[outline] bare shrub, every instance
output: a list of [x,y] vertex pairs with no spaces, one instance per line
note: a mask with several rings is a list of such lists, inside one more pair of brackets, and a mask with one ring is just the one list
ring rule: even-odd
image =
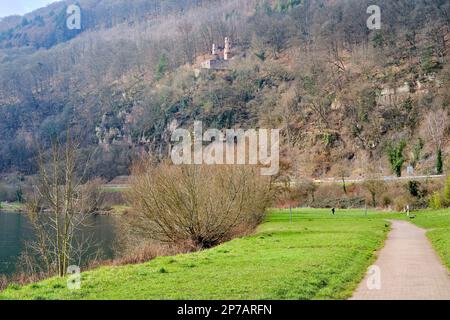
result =
[[109,208],[113,206],[126,204],[126,201],[125,201],[123,192],[107,192],[103,194],[104,198],[104,207]]
[[0,291],[4,290],[11,286],[16,287],[14,286],[20,287],[28,284],[37,282],[48,278],[53,275],[45,271],[37,265],[37,261],[36,258],[25,251],[20,255],[19,259],[18,268],[15,274],[11,276],[0,275]]
[[335,199],[342,198],[346,196],[346,194],[344,194],[343,189],[340,185],[336,184],[333,184],[324,183],[320,184],[316,192],[315,197],[316,202],[318,202],[329,199]]
[[394,201],[394,210],[398,212],[400,212],[405,211],[406,207],[411,205],[412,201],[411,197],[410,197],[406,192],[401,195],[397,196]]
[[323,183],[318,185],[317,192],[316,190],[314,200],[311,204],[311,207],[320,208],[332,208],[332,207],[344,209],[347,208],[359,208],[365,206],[365,201],[363,197],[359,194],[359,190],[351,185],[347,185],[345,192],[343,189],[342,184],[333,184]]
[[298,207],[302,199],[303,201],[304,195],[303,190],[299,189],[298,184],[294,182],[287,178],[283,177],[284,178],[278,178],[274,189],[275,199],[275,206],[278,208],[283,208]]
[[0,203],[1,201],[12,202],[17,201],[17,197],[16,188],[6,185],[0,183]]
[[392,198],[390,193],[384,193],[381,198],[381,203],[384,209],[385,208],[390,208],[393,202]]
[[92,269],[101,266],[118,266],[144,263],[152,260],[158,257],[167,256],[173,256],[178,254],[187,253],[192,250],[182,250],[178,248],[172,246],[159,244],[146,243],[132,249],[127,250],[124,255],[116,259],[105,261],[95,261],[88,266],[88,269]]
[[19,273],[13,276],[9,277],[5,275],[0,275],[0,291],[7,289],[7,288],[12,286],[16,287],[17,286],[18,288],[29,284],[32,283],[38,282],[48,278],[50,275],[46,273],[42,273],[36,274],[31,275],[26,273]]
[[385,182],[383,181],[381,177],[373,176],[370,177],[364,181],[364,186],[368,192],[370,196],[371,205],[374,207],[377,207],[379,195],[385,190],[386,186]]
[[78,203],[78,211],[87,214],[92,214],[98,211],[103,208],[105,201],[105,193],[103,190],[102,186],[104,182],[100,179],[94,179],[96,180],[89,181],[85,184],[80,187],[80,199]]
[[300,205],[306,206],[304,205],[309,205],[315,201],[315,196],[318,189],[318,185],[316,185],[313,181],[307,180],[301,180],[297,182],[296,182],[292,189],[293,189],[293,196],[297,198]]
[[317,183],[317,184],[312,181],[304,180],[300,180],[291,185],[288,192],[284,192],[277,202],[278,207],[306,206],[318,208],[330,208],[334,207],[343,209],[348,208],[357,208],[364,207],[365,203],[366,202],[360,186],[346,183],[345,191],[341,184]]
[[0,275],[0,291],[1,291],[7,288],[9,284],[8,278],[4,275]]
[[123,265],[144,263],[161,256],[166,256],[179,253],[171,249],[166,246],[156,245],[150,245],[146,244],[148,245],[143,245],[136,248],[132,250],[122,257],[113,261],[113,265]]
[[366,171],[366,177],[363,183],[364,189],[368,192],[370,199],[371,204],[374,208],[378,206],[379,199],[384,192],[386,191],[387,185],[382,174],[382,170],[375,165],[369,167],[367,167],[365,171]]
[[133,208],[133,212],[125,217],[129,233],[137,233],[144,238],[195,249],[208,248],[235,237],[252,231],[264,219],[266,209],[270,204],[272,197],[272,186],[270,178],[260,176],[257,168],[246,166],[173,166],[166,163],[154,165],[151,160],[143,160],[134,166],[132,170],[133,175],[127,197]]

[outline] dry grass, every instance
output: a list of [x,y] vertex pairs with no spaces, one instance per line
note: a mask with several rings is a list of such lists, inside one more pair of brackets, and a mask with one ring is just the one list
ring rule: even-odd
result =
[[[120,258],[108,260],[98,260],[92,261],[82,270],[87,271],[106,266],[118,266],[133,265],[148,262],[158,257],[170,256],[185,253],[192,252],[187,247],[183,248],[179,246],[177,247],[173,247],[155,244],[143,244],[143,245],[127,250],[125,254]],[[7,289],[9,287],[20,287],[50,278],[52,275],[47,273],[25,272],[20,272],[8,278],[6,275],[0,275],[0,291]]]
[[156,244],[145,244],[138,247],[133,248],[126,251],[126,254],[119,258],[110,260],[94,261],[86,268],[89,270],[95,269],[103,266],[118,266],[138,264],[148,262],[158,257],[175,255],[182,253],[188,253],[188,250],[183,250],[178,247],[173,247]]
[[25,286],[25,285],[41,281],[46,279],[50,277],[50,275],[45,273],[34,274],[30,274],[22,273],[22,272],[10,277],[5,276],[7,275],[0,275],[0,291],[4,290],[7,288],[12,286],[17,287]]

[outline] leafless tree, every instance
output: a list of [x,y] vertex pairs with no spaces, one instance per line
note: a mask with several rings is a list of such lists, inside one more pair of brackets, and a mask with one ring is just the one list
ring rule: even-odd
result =
[[129,232],[139,233],[145,238],[174,245],[188,246],[194,249],[212,247],[235,236],[252,231],[264,218],[266,209],[269,205],[272,198],[272,185],[269,178],[260,176],[256,168],[245,166],[175,166],[167,164],[154,165],[150,160],[144,160],[134,166],[128,198],[135,211],[128,216]]
[[77,255],[77,250],[81,249],[87,245],[77,245],[76,233],[86,224],[87,218],[92,210],[92,202],[85,200],[89,198],[85,192],[93,192],[94,184],[83,185],[83,178],[77,176],[78,165],[77,160],[78,144],[73,141],[68,130],[67,140],[64,146],[57,142],[53,143],[49,157],[43,154],[39,155],[39,173],[35,181],[33,194],[28,201],[28,215],[36,235],[36,240],[29,244],[29,248],[36,254],[48,274],[56,274],[60,276],[65,276],[69,265]]
[[366,178],[363,184],[365,188],[369,193],[371,197],[372,206],[375,207],[377,206],[377,199],[378,195],[385,191],[386,187],[385,183],[381,174],[381,173],[376,170],[372,168],[366,170],[367,174]]
[[428,113],[426,119],[427,129],[429,136],[437,149],[441,149],[442,147],[443,140],[446,130],[449,125],[449,120],[448,111],[443,109],[438,110],[433,112]]
[[348,165],[342,164],[336,165],[335,172],[337,175],[342,181],[342,185],[344,193],[347,194],[347,188],[346,177],[347,179],[350,175],[350,170]]

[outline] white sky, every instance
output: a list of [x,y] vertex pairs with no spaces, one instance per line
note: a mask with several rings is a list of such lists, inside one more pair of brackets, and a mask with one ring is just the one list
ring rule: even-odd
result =
[[0,17],[3,17],[11,15],[22,15],[30,12],[34,10],[45,6],[53,2],[55,2],[58,0],[0,0]]

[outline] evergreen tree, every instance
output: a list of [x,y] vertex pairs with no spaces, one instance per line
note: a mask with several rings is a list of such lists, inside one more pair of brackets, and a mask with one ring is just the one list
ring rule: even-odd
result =
[[393,172],[397,177],[401,177],[401,173],[403,165],[406,159],[405,158],[403,154],[403,152],[407,144],[403,141],[401,141],[398,145],[394,146],[390,145],[388,148],[388,154],[391,167],[391,168]]
[[156,70],[156,73],[157,79],[161,79],[164,76],[168,69],[168,62],[167,58],[165,54],[162,54],[160,57]]
[[442,150],[439,148],[437,151],[436,168],[436,174],[441,175],[443,174],[443,163],[442,154]]

